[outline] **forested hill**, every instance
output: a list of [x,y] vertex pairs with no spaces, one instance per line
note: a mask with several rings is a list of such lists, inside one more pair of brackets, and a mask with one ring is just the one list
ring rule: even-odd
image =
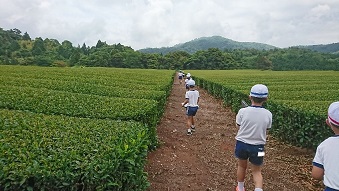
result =
[[[273,70],[339,70],[339,54],[327,53],[319,52],[300,47],[278,48],[268,45],[257,43],[241,43],[220,37],[201,38],[182,44],[178,45],[172,48],[180,47],[185,49],[175,49],[167,54],[161,53],[146,53],[132,49],[131,47],[120,44],[121,43],[111,45],[103,41],[99,40],[95,46],[90,47],[85,44],[74,46],[70,41],[66,40],[60,42],[55,39],[44,38],[38,37],[33,40],[27,32],[23,33],[18,29],[3,30],[0,26],[0,64],[9,65],[28,65],[47,66],[70,67],[78,66],[85,67],[106,67],[129,68],[165,69],[176,70],[182,69],[187,70],[191,69],[206,70],[250,69]],[[221,47],[218,42],[224,42]],[[201,49],[206,47],[206,51]],[[197,52],[189,53],[194,50]],[[329,46],[323,46],[324,49]],[[337,49],[328,49],[332,51]]]
[[214,36],[210,37],[203,37],[192,40],[191,41],[180,44],[178,44],[172,47],[153,48],[149,48],[141,49],[138,51],[145,53],[159,53],[166,54],[170,52],[181,51],[183,51],[192,54],[198,51],[203,50],[207,50],[210,48],[217,48],[221,50],[226,50],[245,49],[268,50],[278,48],[271,45],[261,43],[251,42],[240,42],[229,39],[219,36]]
[[339,54],[339,42],[337,43],[335,43],[324,45],[323,44],[319,45],[302,46],[297,46],[300,48],[310,49],[311,50],[320,52],[325,53],[330,53]]

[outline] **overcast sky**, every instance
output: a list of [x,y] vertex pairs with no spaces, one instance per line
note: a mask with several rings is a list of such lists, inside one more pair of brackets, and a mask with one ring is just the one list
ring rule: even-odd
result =
[[68,39],[75,46],[85,43],[89,46],[95,46],[98,40],[105,41],[109,44],[115,44],[120,43],[136,50],[148,47],[168,47],[202,37],[207,37],[216,35],[242,42],[260,42],[283,48],[298,45],[329,44],[339,42],[339,0],[0,0],[0,27],[6,30],[17,28],[23,32],[28,32],[32,39],[38,37],[56,39],[61,42]]

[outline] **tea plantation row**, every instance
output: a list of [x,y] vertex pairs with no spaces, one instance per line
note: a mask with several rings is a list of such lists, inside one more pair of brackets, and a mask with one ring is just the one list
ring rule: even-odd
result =
[[143,70],[100,68],[52,68],[13,66],[0,66],[0,167],[0,190],[145,190],[149,185],[144,169],[147,152],[157,146],[156,126],[164,111],[164,107],[173,82],[174,71],[156,70]]
[[339,72],[333,71],[270,71],[248,70],[206,71],[196,70],[190,72],[198,85],[206,89],[215,96],[223,99],[225,104],[229,106],[236,112],[241,108],[241,100],[246,100],[249,104],[248,96],[252,86],[259,83],[267,85],[269,92],[269,100],[264,106],[271,111],[273,115],[273,127],[270,132],[276,137],[284,141],[300,147],[315,149],[318,144],[327,137],[332,135],[332,131],[327,127],[325,122],[328,106],[335,101],[339,101],[339,83],[336,82],[339,78]]

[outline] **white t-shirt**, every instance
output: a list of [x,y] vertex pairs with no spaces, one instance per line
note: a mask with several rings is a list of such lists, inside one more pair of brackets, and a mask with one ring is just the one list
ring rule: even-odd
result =
[[182,71],[181,73],[180,71],[178,74],[179,77],[182,77],[183,75]]
[[248,106],[250,107],[242,108],[240,109],[236,116],[236,123],[240,126],[238,132],[236,136],[236,140],[249,144],[256,145],[266,144],[266,140],[267,134],[266,136],[267,129],[271,128],[272,122],[272,113],[268,110],[262,107],[252,106]]
[[186,92],[185,97],[189,101],[187,105],[188,106],[194,107],[198,106],[198,98],[200,97],[199,92],[200,91],[194,90],[190,90]]
[[315,156],[313,160],[313,165],[324,169],[324,185],[333,189],[339,190],[339,135],[337,135],[328,138],[318,145]]
[[189,80],[193,80],[194,79],[190,77],[190,79],[187,79],[186,77],[185,82],[185,86]]

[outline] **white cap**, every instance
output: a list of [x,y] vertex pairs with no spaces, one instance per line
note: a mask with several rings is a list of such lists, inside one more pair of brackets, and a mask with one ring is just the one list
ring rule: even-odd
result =
[[186,76],[189,77],[192,75],[189,73],[188,72]]
[[265,85],[261,84],[257,84],[255,85],[251,88],[250,95],[252,97],[263,98],[267,98],[268,96],[268,89]]
[[190,86],[195,86],[195,81],[193,80],[188,80],[187,85]]
[[329,122],[330,122],[335,125],[338,126],[339,126],[339,102],[334,102],[329,106],[328,111],[328,118]]

